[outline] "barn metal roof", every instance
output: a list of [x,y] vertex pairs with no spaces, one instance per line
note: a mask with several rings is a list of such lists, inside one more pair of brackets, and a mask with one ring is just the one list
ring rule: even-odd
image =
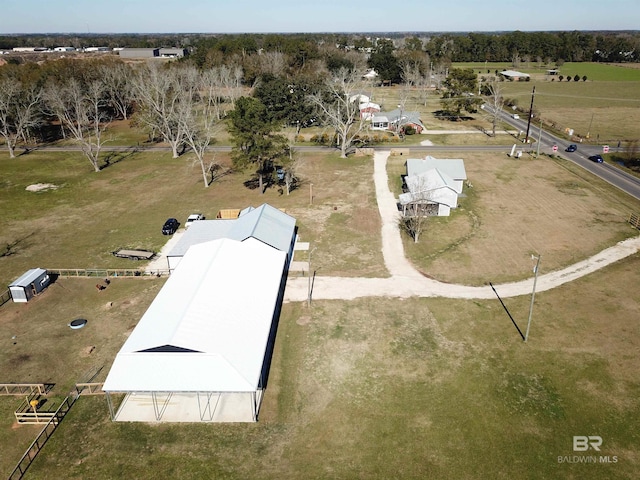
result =
[[227,238],[243,241],[249,238],[254,238],[278,250],[288,252],[295,233],[296,219],[269,204],[264,204],[257,208],[249,207],[243,210],[237,219],[219,219],[194,222],[184,234],[181,239],[169,253],[169,257],[183,256],[191,246],[216,239]]
[[143,316],[117,355],[102,389],[113,392],[152,391],[172,392],[201,391],[229,392],[254,391],[258,388],[269,336],[277,304],[287,253],[270,247],[253,238],[242,242],[230,239],[221,239],[203,243],[191,247]]
[[446,174],[454,180],[466,180],[467,178],[466,171],[464,165],[464,160],[460,159],[439,159],[431,156],[427,156],[423,159],[408,159],[406,163],[408,176],[414,176],[428,171],[435,168]]

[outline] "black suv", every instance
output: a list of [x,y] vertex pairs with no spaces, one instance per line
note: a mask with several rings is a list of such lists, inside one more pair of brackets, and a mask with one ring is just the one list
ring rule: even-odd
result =
[[168,218],[170,219],[167,219],[162,228],[162,234],[167,235],[171,235],[175,233],[180,225],[177,219],[173,218]]

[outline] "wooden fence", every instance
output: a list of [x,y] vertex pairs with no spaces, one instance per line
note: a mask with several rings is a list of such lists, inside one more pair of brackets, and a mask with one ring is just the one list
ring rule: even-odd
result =
[[0,395],[4,396],[9,395],[29,395],[35,393],[39,395],[46,395],[53,386],[53,384],[35,383],[0,383]]
[[[116,277],[137,277],[152,274],[138,269],[54,269],[49,269],[48,267],[47,272],[50,274],[66,277],[95,277],[99,278]],[[153,272],[153,275],[159,275],[167,274],[169,270],[159,270]]]
[[100,383],[77,383],[75,386],[77,395],[103,395],[106,393],[102,389],[104,382]]
[[0,306],[4,305],[6,303],[10,300],[12,299],[12,297],[9,289],[5,290],[7,291],[2,292],[2,294],[0,294]]
[[638,229],[640,229],[640,215],[633,213],[630,214],[629,222],[631,225]]
[[[16,420],[19,424],[37,424],[48,423],[54,415],[56,413],[52,411],[38,411],[39,398],[40,396],[37,392],[33,392],[26,396],[14,413]],[[37,403],[35,407],[31,404],[34,402]]]
[[10,480],[17,480],[22,479],[25,473],[40,451],[46,443],[75,402],[78,397],[75,396],[65,398],[59,407],[53,414],[40,433],[24,454],[8,478]]

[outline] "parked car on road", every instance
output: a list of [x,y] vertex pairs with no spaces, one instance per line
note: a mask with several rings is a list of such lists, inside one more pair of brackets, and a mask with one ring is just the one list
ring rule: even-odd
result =
[[577,149],[577,145],[575,144],[571,144],[564,150],[567,152],[575,152]]
[[167,219],[162,228],[162,234],[166,235],[170,235],[174,234],[177,230],[180,224],[177,219],[173,218],[168,218],[170,219]]
[[603,163],[603,158],[600,154],[596,154],[589,157],[590,160],[597,163]]

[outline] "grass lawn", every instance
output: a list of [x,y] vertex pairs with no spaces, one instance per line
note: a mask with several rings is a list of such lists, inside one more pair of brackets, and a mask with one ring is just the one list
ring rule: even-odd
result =
[[[14,159],[3,159],[0,163],[0,208],[3,214],[0,224],[0,285],[7,285],[30,268],[130,268],[138,263],[113,257],[111,252],[120,248],[140,248],[158,251],[168,239],[161,234],[161,226],[168,217],[175,217],[183,223],[191,212],[201,212],[208,218],[214,218],[220,209],[256,206],[266,202],[290,212],[298,221],[299,233],[304,241],[312,241],[317,250],[319,272],[360,276],[377,276],[385,274],[378,233],[380,224],[372,183],[373,166],[368,157],[344,160],[337,156],[305,155],[300,162],[301,187],[288,196],[275,187],[268,189],[264,195],[244,185],[251,177],[251,172],[240,172],[224,176],[208,188],[204,188],[200,171],[187,156],[175,159],[167,152],[148,152],[133,154],[97,173],[92,172],[90,164],[80,154],[37,151]],[[59,188],[33,192],[27,191],[26,186],[48,182]],[[216,153],[219,160],[229,167],[227,154]],[[313,205],[309,207],[311,183],[313,183]],[[342,251],[352,252],[353,256],[335,254]]]
[[[264,403],[258,424],[160,425],[111,423],[104,397],[81,397],[30,469],[26,478],[317,478],[632,478],[640,468],[638,349],[640,292],[630,287],[638,283],[639,254],[578,281],[537,295],[530,340],[524,345],[498,300],[476,301],[368,298],[350,302],[317,301],[310,310],[298,303],[284,305]],[[301,160],[302,187],[287,197],[274,187],[262,195],[244,186],[248,173],[227,174],[207,189],[188,158],[171,159],[169,154],[148,152],[129,156],[96,174],[78,154],[39,152],[0,162],[0,207],[3,213],[0,245],[15,244],[0,260],[0,280],[6,284],[28,269],[132,265],[109,254],[117,247],[160,248],[166,239],[159,230],[168,215],[183,221],[194,210],[213,218],[220,208],[237,208],[268,202],[296,216],[302,241],[311,241],[318,275],[384,276],[378,214],[375,200],[370,157],[341,159],[336,155],[308,154]],[[530,277],[529,252],[540,251],[543,271],[578,260],[629,235],[622,212],[639,206],[567,164],[553,160],[514,160],[447,154],[464,158],[473,187],[459,216],[451,216],[453,228],[441,228],[437,241],[443,260],[429,258],[428,271],[443,272],[448,264],[459,282]],[[123,277],[98,293],[94,279],[60,279],[29,304],[8,304],[0,308],[0,381],[43,381],[57,384],[50,404],[64,397],[72,385],[104,365],[96,380],[104,378],[117,351],[161,286],[164,279]],[[0,397],[0,471],[7,476],[35,435],[33,427],[13,426],[13,411],[22,399]],[[558,464],[558,456],[572,456],[573,435],[600,435],[603,439],[602,455],[618,456],[617,464]],[[528,315],[529,297],[504,300],[521,329]],[[33,183],[53,183],[60,188],[35,193],[24,190]],[[67,323],[78,316],[90,320],[83,330],[69,330]],[[392,160],[389,173],[401,170],[400,161]]]
[[[526,155],[517,161],[504,154],[471,152],[446,152],[440,155],[436,152],[436,158],[463,158],[468,179],[472,187],[465,186],[458,208],[448,217],[430,217],[417,245],[408,235],[403,235],[406,254],[419,269],[429,276],[447,282],[481,285],[516,280],[530,276],[531,267],[530,254],[540,254],[542,258],[541,270],[547,272],[568,266],[638,232],[628,224],[629,213],[640,212],[640,202],[621,192],[569,162],[544,156],[534,159]],[[406,174],[405,157],[393,156],[388,161],[389,186],[397,196],[401,191],[400,175]]]
[[[265,478],[269,479],[330,478],[448,478],[452,479],[633,478],[640,467],[640,435],[635,425],[640,411],[638,372],[640,293],[624,286],[637,282],[639,255],[588,277],[537,296],[529,343],[523,343],[498,301],[457,301],[442,299],[364,299],[352,302],[315,302],[311,311],[298,304],[287,304],[283,309],[266,397],[258,424],[168,425],[110,423],[103,397],[81,397],[29,471],[27,478],[170,478]],[[616,464],[560,464],[557,457],[592,454],[572,451],[573,435],[600,435],[604,442],[598,455],[617,457]],[[522,328],[528,312],[528,297],[505,300],[509,310]]]

